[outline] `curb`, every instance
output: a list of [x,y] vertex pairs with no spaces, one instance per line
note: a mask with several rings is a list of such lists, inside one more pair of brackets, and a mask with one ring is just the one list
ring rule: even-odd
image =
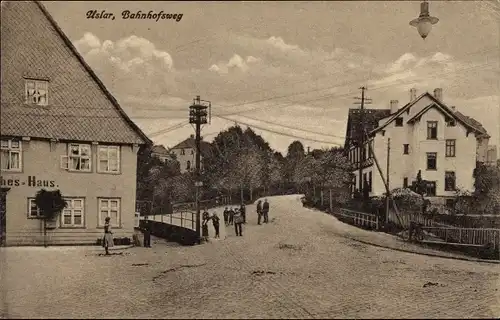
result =
[[354,238],[337,233],[337,235],[347,239],[351,240],[376,247],[407,253],[409,253],[428,256],[454,260],[458,260],[472,262],[476,262],[494,264],[500,264],[500,260],[491,260],[465,257],[451,256],[442,255],[434,253],[420,252],[415,250],[411,250],[398,248],[382,245],[375,243],[367,241]]

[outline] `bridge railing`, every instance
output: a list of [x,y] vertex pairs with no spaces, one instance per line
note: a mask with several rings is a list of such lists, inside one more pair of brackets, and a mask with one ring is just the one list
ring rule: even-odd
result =
[[377,215],[366,213],[361,212],[348,209],[341,209],[339,213],[334,214],[340,216],[345,219],[346,219],[354,225],[364,227],[368,227],[372,229],[378,230],[380,225],[379,222],[379,218]]
[[195,230],[195,213],[190,211],[181,211],[170,214],[157,215],[141,216],[141,220],[146,220],[159,222],[174,225],[193,230]]

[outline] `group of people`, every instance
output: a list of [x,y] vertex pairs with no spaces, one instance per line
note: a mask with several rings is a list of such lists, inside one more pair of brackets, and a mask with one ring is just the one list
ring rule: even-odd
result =
[[[226,207],[223,214],[225,226],[234,225],[236,236],[242,236],[243,227],[241,226],[246,223],[246,208],[243,203],[240,207],[230,208]],[[220,238],[220,219],[216,213],[210,214],[205,207],[202,216],[202,240],[207,241],[209,240],[209,236],[208,225],[211,220],[215,231],[215,238]],[[259,226],[260,224],[269,222],[269,203],[266,198],[264,201],[258,200],[256,210],[258,217],[257,221]],[[105,249],[107,255],[109,255],[109,248],[113,246],[113,239],[111,230],[110,219],[108,216],[105,220],[104,233],[102,244]],[[151,232],[149,224],[143,228],[144,238],[144,247],[151,247]]]

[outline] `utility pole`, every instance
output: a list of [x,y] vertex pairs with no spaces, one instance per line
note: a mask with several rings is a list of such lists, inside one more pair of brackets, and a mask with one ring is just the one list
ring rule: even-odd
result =
[[189,108],[189,121],[191,124],[195,124],[195,129],[196,135],[195,139],[196,149],[195,162],[196,160],[195,173],[196,201],[196,224],[195,229],[198,239],[198,243],[201,243],[201,236],[200,231],[201,227],[200,206],[200,188],[202,187],[201,174],[201,126],[208,123],[209,119],[209,111],[211,115],[211,103],[208,101],[201,100],[199,95],[193,100],[193,104]]
[[[355,102],[355,104],[360,104],[360,128],[358,129],[359,137],[359,179],[359,192],[362,197],[363,194],[364,185],[363,174],[363,165],[366,158],[365,145],[364,147],[365,141],[365,133],[366,129],[365,118],[365,111],[364,106],[371,103],[371,99],[365,98],[365,92],[367,88],[363,86],[358,89],[361,89],[361,98],[358,97],[354,98],[362,101],[358,102]],[[364,198],[363,203],[364,205]]]
[[[390,142],[390,138],[388,138],[387,151],[387,159],[386,176],[387,186],[390,191],[390,176],[389,172],[390,168],[390,149],[391,151]],[[389,220],[389,212],[390,198],[389,193],[387,193],[386,198],[386,211],[385,224],[387,227]]]

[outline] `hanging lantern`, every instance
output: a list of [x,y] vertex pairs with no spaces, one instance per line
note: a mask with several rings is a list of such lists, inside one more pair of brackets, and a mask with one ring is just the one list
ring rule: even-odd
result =
[[410,25],[417,28],[417,30],[422,38],[425,39],[428,35],[432,29],[432,25],[436,24],[439,20],[438,18],[429,15],[429,4],[426,0],[421,3],[421,10],[420,14],[418,18],[414,19],[410,22]]

